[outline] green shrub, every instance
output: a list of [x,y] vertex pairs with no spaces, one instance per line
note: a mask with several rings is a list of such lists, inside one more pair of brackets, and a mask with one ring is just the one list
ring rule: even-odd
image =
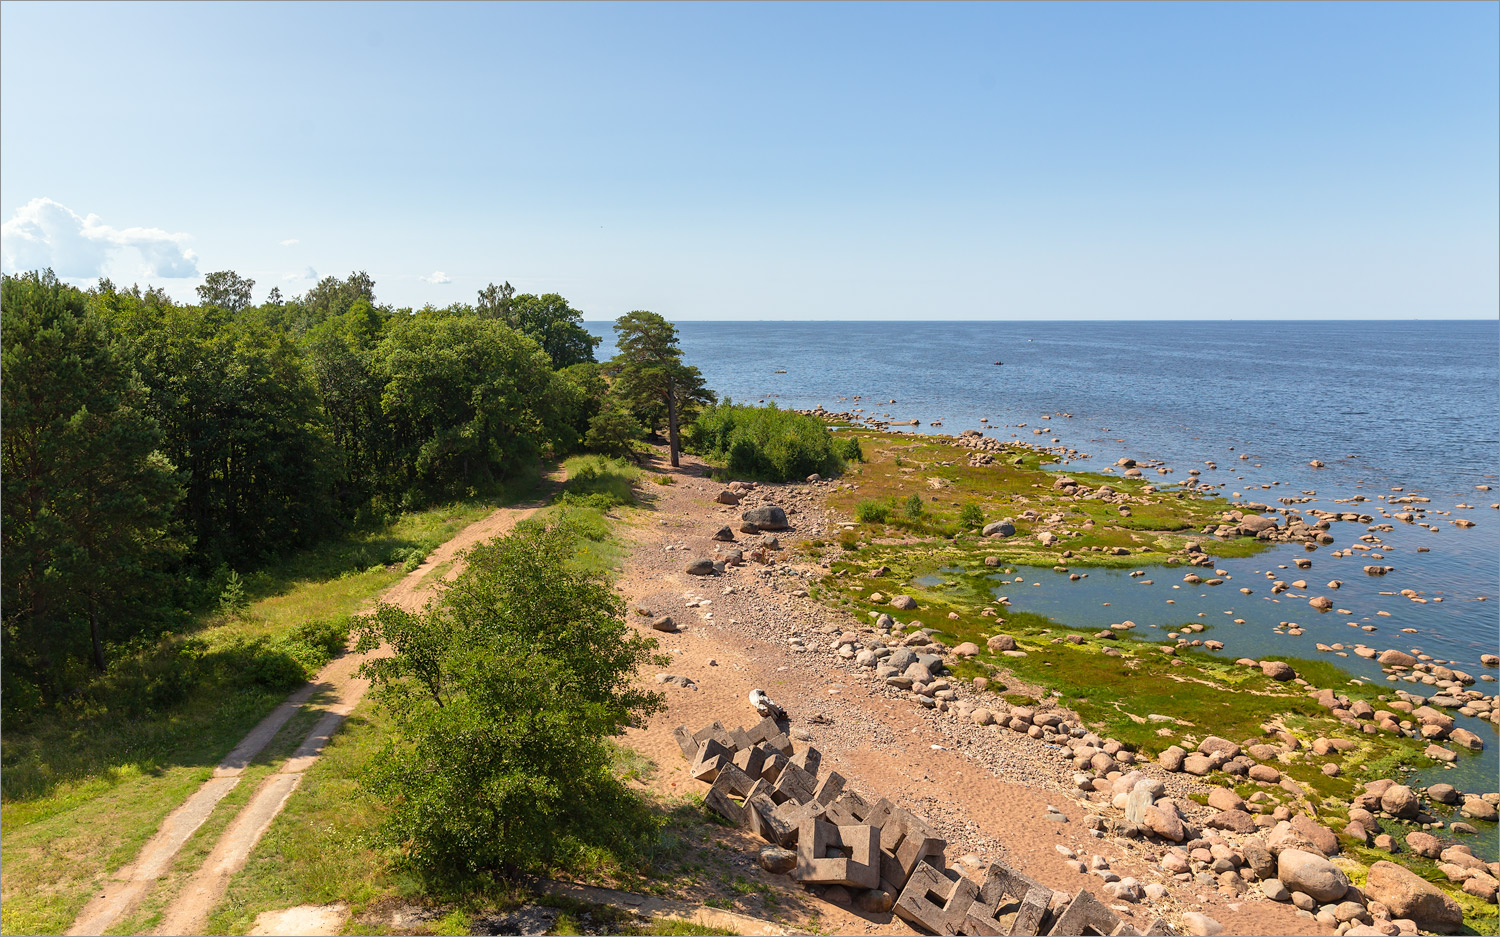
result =
[[984,522],[983,512],[978,505],[972,502],[967,502],[959,509],[959,521],[962,526],[972,528],[981,527]]
[[864,459],[859,439],[852,436],[844,436],[836,446],[837,453],[847,461],[863,462]]
[[925,513],[925,506],[919,493],[913,492],[906,501],[904,507],[904,513],[910,519],[915,521],[921,519]]
[[830,477],[842,472],[844,461],[839,452],[845,442],[836,440],[825,424],[814,417],[781,410],[774,405],[759,407],[735,405],[727,401],[702,412],[686,432],[685,447],[690,452],[725,462],[730,473],[738,477],[777,481],[799,480],[815,473]]
[[856,519],[863,523],[886,523],[890,515],[889,505],[880,501],[866,499],[857,503],[855,510]]
[[368,661],[360,671],[373,681],[375,698],[392,717],[391,741],[372,761],[366,783],[389,807],[381,831],[399,863],[433,885],[480,881],[495,875],[546,870],[602,855],[630,858],[656,835],[660,821],[617,777],[610,737],[661,708],[661,696],[636,688],[631,678],[638,666],[657,661],[653,641],[625,626],[625,605],[603,574],[578,569],[579,534],[572,523],[527,520],[507,536],[475,548],[456,584],[419,615],[385,604],[357,623],[360,651],[388,644],[396,654]]
[[568,478],[563,495],[558,499],[560,503],[582,505],[606,512],[616,506],[635,504],[634,482],[641,476],[641,471],[624,459],[593,455],[569,458],[565,463]]

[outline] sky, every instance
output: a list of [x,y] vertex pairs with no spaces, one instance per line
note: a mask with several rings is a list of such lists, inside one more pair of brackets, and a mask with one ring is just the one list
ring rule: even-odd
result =
[[1496,318],[1500,306],[1500,3],[461,3],[2,3],[0,12],[0,264],[7,273],[48,266],[72,282],[150,283],[186,300],[208,271],[232,269],[255,280],[257,302],[274,286],[292,297],[325,276],[368,270],[380,301],[400,306],[470,302],[489,281],[563,295],[591,321],[648,308],[674,320],[1257,319]]

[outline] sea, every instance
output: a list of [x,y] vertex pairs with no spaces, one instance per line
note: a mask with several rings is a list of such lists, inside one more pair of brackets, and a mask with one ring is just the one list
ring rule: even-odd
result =
[[[1145,576],[1098,569],[1076,583],[1048,568],[1024,569],[1024,582],[996,583],[1014,606],[1075,626],[1103,626],[1128,619],[1147,629],[1201,622],[1232,658],[1278,653],[1325,660],[1368,682],[1387,682],[1379,666],[1352,653],[1354,643],[1426,654],[1474,676],[1497,674],[1479,658],[1500,652],[1500,332],[1498,321],[1429,321],[1031,322],[676,322],[683,354],[721,398],[793,408],[847,410],[921,425],[894,429],[951,434],[974,428],[999,439],[1075,449],[1090,457],[1057,465],[1058,470],[1100,471],[1122,457],[1163,462],[1174,474],[1145,476],[1159,484],[1184,481],[1195,467],[1229,499],[1281,506],[1278,497],[1311,498],[1296,508],[1357,511],[1394,526],[1369,551],[1334,559],[1330,553],[1359,543],[1367,524],[1335,523],[1335,544],[1309,553],[1302,545],[1282,545],[1245,559],[1222,559],[1223,586],[1185,586],[1180,568],[1144,565]],[[1463,752],[1456,766],[1424,772],[1467,790],[1495,791],[1500,747],[1493,723],[1457,716],[1487,744],[1479,756]],[[1334,599],[1334,610],[1319,613],[1302,600],[1272,595],[1269,574]],[[1426,527],[1380,516],[1403,509],[1380,498],[1428,497]],[[591,322],[601,361],[614,353],[610,323]],[[1367,563],[1395,567],[1383,577],[1364,574]],[[1433,687],[1403,682],[1391,685],[1431,695]],[[1474,687],[1494,696],[1497,683],[1478,681]],[[1295,622],[1304,634],[1291,637],[1281,622]],[[1293,558],[1312,559],[1311,569],[1296,569]],[[1344,649],[1319,652],[1317,643]]]

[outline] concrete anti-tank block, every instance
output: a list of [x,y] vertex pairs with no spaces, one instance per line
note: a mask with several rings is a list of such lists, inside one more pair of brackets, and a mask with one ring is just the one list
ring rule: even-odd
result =
[[807,819],[800,825],[798,840],[798,861],[794,876],[798,881],[809,884],[837,884],[852,888],[871,889],[880,886],[879,853],[880,829],[867,825],[841,827],[816,819]]
[[895,904],[894,913],[916,928],[938,935],[955,935],[961,933],[970,907],[978,894],[978,886],[968,879],[955,874],[951,877],[928,862],[921,861],[912,870]]
[[868,815],[867,822],[881,829],[881,876],[903,889],[912,872],[923,859],[941,856],[947,844],[921,819],[883,798]]
[[826,809],[826,818],[837,825],[855,825],[865,823],[874,808],[863,796],[852,790],[845,789]]
[[704,806],[740,827],[750,825],[750,819],[746,803],[753,793],[758,782],[732,764],[726,764],[720,770],[704,800]]
[[[1052,893],[1051,889],[999,862],[993,862],[988,868],[976,899],[969,909],[963,932],[974,937],[1000,937],[1007,935],[1030,937],[1043,933]],[[1014,914],[1007,927],[999,919]]]
[[1061,911],[1048,933],[1050,937],[1079,937],[1084,934],[1096,937],[1106,937],[1117,934],[1135,934],[1133,927],[1128,931],[1119,931],[1120,926],[1130,927],[1086,890],[1078,893]]
[[733,751],[710,737],[702,743],[696,760],[691,769],[691,774],[695,779],[710,783],[715,781],[723,767],[732,765]]

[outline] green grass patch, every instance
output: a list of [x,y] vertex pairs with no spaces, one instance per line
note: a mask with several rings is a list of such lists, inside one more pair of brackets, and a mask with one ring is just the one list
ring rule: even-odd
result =
[[303,678],[348,616],[401,577],[411,550],[425,554],[498,506],[493,498],[436,507],[346,534],[243,577],[248,604],[229,617],[216,611],[199,618],[191,634],[167,635],[104,678],[118,680],[23,725],[7,725],[0,747],[0,820],[5,830],[0,859],[6,871],[0,886],[0,929],[7,933],[57,933],[66,928],[104,877],[132,859],[166,815],[208,778],[214,765]]

